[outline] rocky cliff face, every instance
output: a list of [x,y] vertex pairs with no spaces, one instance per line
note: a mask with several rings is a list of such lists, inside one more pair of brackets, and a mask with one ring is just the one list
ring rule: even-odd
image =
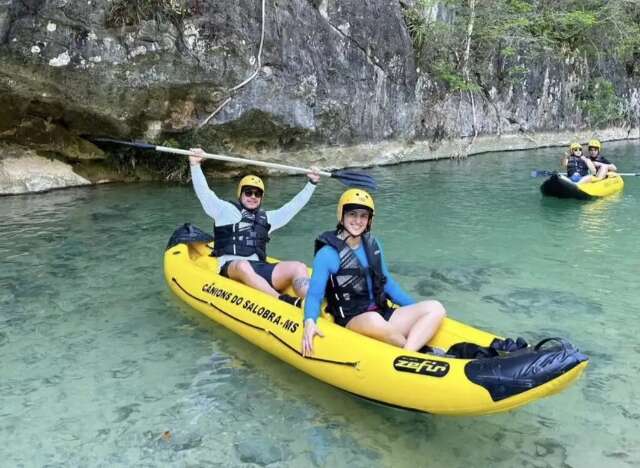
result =
[[[65,160],[104,159],[107,155],[87,141],[88,137],[142,138],[160,143],[167,138],[183,139],[184,145],[194,141],[208,148],[255,155],[341,145],[426,139],[433,145],[446,138],[467,137],[476,132],[486,135],[573,128],[582,124],[572,109],[571,87],[576,78],[563,71],[568,67],[551,59],[528,68],[528,75],[517,84],[488,83],[483,96],[472,105],[464,94],[447,94],[429,76],[420,76],[415,63],[413,46],[403,19],[403,7],[412,2],[388,0],[265,0],[264,39],[260,55],[263,10],[260,0],[23,0],[0,2],[0,140],[24,146]],[[638,114],[638,90],[627,90]],[[326,160],[327,165],[346,165],[350,161]],[[238,89],[234,89],[257,71],[255,77]],[[213,117],[209,116],[222,104],[226,104]]]
[[[344,143],[412,136],[416,112],[415,93],[416,76],[412,49],[397,2],[373,1],[364,6],[360,1],[331,2],[295,0],[265,2],[264,43],[257,77],[235,93],[229,91],[255,71],[261,32],[261,3],[256,0],[175,2],[44,0],[26,2],[4,2],[0,7],[0,37],[2,41],[2,106],[11,111],[1,119],[2,131],[28,126],[27,133],[46,132],[45,121],[75,134],[154,137],[164,133],[192,131],[228,96],[234,97],[202,130],[203,139],[247,145],[291,148],[302,142]],[[15,140],[25,137],[18,131]],[[147,2],[155,5],[145,10]]]

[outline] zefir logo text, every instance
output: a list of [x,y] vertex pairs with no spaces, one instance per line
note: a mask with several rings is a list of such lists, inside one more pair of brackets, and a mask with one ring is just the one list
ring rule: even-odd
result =
[[281,315],[257,303],[215,286],[213,283],[207,283],[202,286],[202,291],[237,306],[241,306],[245,310],[250,311],[260,317],[293,333],[298,329],[299,324],[293,320],[283,319]]
[[427,359],[410,356],[401,356],[396,357],[393,364],[396,371],[426,375],[434,377],[444,377],[449,371],[449,364],[448,362],[431,359]]

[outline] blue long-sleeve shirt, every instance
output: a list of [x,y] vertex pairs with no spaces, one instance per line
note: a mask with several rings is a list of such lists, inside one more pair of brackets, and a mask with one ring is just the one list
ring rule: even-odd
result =
[[[321,304],[325,296],[328,281],[331,274],[337,273],[340,265],[340,260],[338,252],[333,248],[329,246],[324,246],[317,253],[313,262],[313,270],[308,291],[305,302],[304,313],[305,320],[310,318],[315,321],[320,314],[321,310]],[[391,277],[387,268],[382,250],[382,246],[380,244],[382,270],[387,280],[384,288],[385,292],[393,302],[401,306],[414,304],[415,300],[401,288],[399,284]],[[369,266],[364,247],[362,244],[353,251],[364,268]],[[373,296],[373,285],[372,278],[367,273],[367,281],[371,303],[372,306],[375,302]]]

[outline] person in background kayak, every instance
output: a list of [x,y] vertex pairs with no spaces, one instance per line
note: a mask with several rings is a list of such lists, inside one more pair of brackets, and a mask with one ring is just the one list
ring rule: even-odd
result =
[[591,174],[596,174],[596,167],[588,158],[582,154],[582,147],[580,143],[575,142],[570,145],[569,154],[564,156],[561,163],[566,169],[567,175],[573,182],[578,183],[587,182],[591,180]]
[[[189,157],[193,187],[204,210],[214,221],[214,255],[218,257],[221,275],[240,282],[299,307],[307,293],[309,282],[306,264],[296,261],[284,261],[274,264],[266,262],[266,249],[270,234],[285,225],[304,207],[311,197],[320,178],[317,167],[312,168],[313,172],[307,175],[309,181],[305,186],[294,198],[277,210],[265,211],[261,208],[265,188],[262,180],[254,175],[248,175],[240,181],[237,191],[238,200],[231,202],[220,199],[209,187],[201,168],[202,157],[197,155],[204,152],[198,147],[190,150],[194,155]],[[291,285],[298,297],[294,297],[280,293]]]
[[591,139],[588,143],[589,158],[596,168],[596,172],[595,179],[600,180],[606,178],[609,171],[617,171],[617,167],[601,155],[602,146],[600,141],[596,139]]
[[[333,315],[336,323],[353,331],[414,352],[422,349],[438,330],[446,314],[446,310],[441,303],[435,300],[416,302],[390,276],[385,262],[381,245],[370,232],[375,212],[374,203],[370,194],[361,189],[349,189],[342,194],[337,205],[338,227],[333,231],[328,231],[320,235],[315,241],[315,255],[310,285],[304,309],[304,330],[302,342],[302,356],[312,356],[314,337],[323,335],[316,322],[319,315],[323,298],[327,298],[327,311]],[[387,298],[401,307],[395,308],[389,306]]]

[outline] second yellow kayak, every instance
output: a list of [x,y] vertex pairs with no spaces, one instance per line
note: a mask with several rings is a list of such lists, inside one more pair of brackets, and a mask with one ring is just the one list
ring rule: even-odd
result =
[[540,189],[544,195],[562,198],[590,199],[604,197],[617,193],[623,190],[624,184],[623,178],[619,175],[611,172],[605,179],[595,181],[577,184],[563,174],[553,174],[541,185]]

